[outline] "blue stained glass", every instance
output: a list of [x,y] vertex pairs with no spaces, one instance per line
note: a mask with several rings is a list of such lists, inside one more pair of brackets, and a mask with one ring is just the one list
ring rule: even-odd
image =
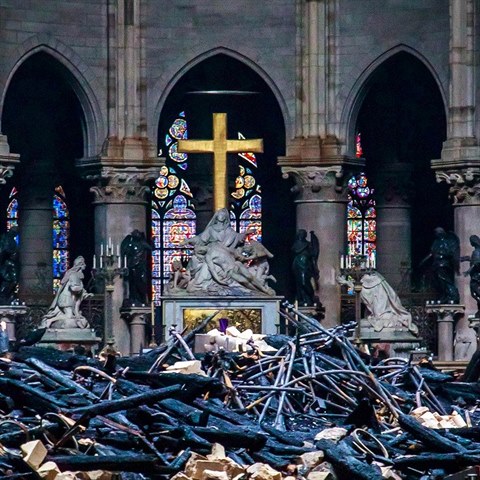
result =
[[52,235],[53,256],[52,260],[53,264],[53,288],[55,292],[59,285],[59,281],[69,267],[69,234],[70,226],[68,209],[65,200],[60,195],[64,196],[63,187],[58,187],[54,190],[58,193],[53,196],[53,212]]
[[186,163],[182,163],[178,165],[182,170],[186,170],[188,166],[188,164]]

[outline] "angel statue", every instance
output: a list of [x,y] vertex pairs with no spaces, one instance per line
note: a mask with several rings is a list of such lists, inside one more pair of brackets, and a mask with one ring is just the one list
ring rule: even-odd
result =
[[458,304],[460,300],[459,292],[455,284],[455,274],[459,274],[460,254],[460,244],[458,236],[453,232],[446,232],[442,227],[437,227],[434,231],[435,237],[431,247],[429,255],[423,259],[420,265],[422,265],[431,258],[434,280],[434,286],[439,296],[439,301],[444,304],[450,303],[453,304]]
[[292,267],[296,290],[296,299],[301,306],[310,306],[316,303],[315,291],[318,287],[319,274],[317,263],[319,255],[319,244],[318,239],[313,231],[310,232],[310,241],[307,240],[307,232],[303,229],[298,229],[292,249],[294,256]]
[[480,318],[480,238],[476,235],[470,235],[470,243],[474,250],[470,256],[465,256],[461,257],[461,261],[469,261],[470,265],[468,270],[464,272],[464,276],[470,276],[470,293],[473,298],[477,303],[477,311],[475,315],[478,318]]

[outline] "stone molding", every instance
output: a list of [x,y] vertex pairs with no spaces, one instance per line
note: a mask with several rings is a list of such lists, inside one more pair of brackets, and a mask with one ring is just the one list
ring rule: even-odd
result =
[[298,194],[301,200],[334,201],[348,201],[345,194],[344,175],[344,170],[342,166],[336,165],[322,167],[316,166],[282,166],[282,174],[285,179],[292,177],[295,181],[295,185],[291,190],[293,193]]
[[20,162],[20,155],[18,154],[11,153],[6,135],[0,134],[0,185],[4,185],[6,183],[6,179],[12,177],[14,170],[15,166]]
[[119,168],[103,167],[98,173],[85,175],[84,179],[96,181],[97,185],[92,186],[90,190],[95,196],[93,204],[110,203],[124,203],[147,204],[147,195],[151,190],[146,184],[151,181],[155,180],[159,174],[158,168],[145,168],[129,167],[121,169]]
[[461,169],[453,169],[437,170],[435,171],[437,182],[445,182],[450,186],[449,193],[454,205],[480,205],[480,166],[478,167],[472,167]]

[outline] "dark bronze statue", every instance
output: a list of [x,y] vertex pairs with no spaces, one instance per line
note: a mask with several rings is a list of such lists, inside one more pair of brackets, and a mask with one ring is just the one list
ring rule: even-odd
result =
[[19,258],[18,246],[16,241],[16,237],[18,234],[18,229],[14,226],[0,237],[0,305],[4,305],[11,304],[12,300],[16,300],[16,293],[18,282]]
[[298,229],[292,249],[294,256],[292,267],[295,282],[296,292],[296,299],[300,306],[310,306],[317,302],[314,289],[318,287],[318,270],[317,263],[319,252],[319,244],[318,239],[312,230],[310,233],[310,241],[307,240],[307,234],[306,230]]
[[474,249],[471,255],[467,256],[461,257],[461,261],[469,261],[470,265],[468,270],[464,272],[465,276],[470,276],[470,291],[471,295],[477,303],[477,311],[475,315],[478,318],[480,318],[480,238],[476,235],[472,235],[470,238],[470,243]]
[[427,260],[432,259],[432,264],[434,287],[437,291],[441,303],[446,304],[450,303],[454,304],[458,304],[460,300],[459,292],[455,284],[455,274],[459,273],[460,252],[459,245],[459,240],[457,236],[454,232],[446,232],[443,228],[439,227],[434,230],[435,237],[431,247],[430,253],[421,263],[422,266]]
[[143,232],[136,229],[127,235],[121,244],[121,252],[122,256],[126,256],[129,273],[128,276],[128,284],[129,290],[127,304],[135,304],[139,305],[148,303],[149,293],[149,254],[152,248],[147,241]]

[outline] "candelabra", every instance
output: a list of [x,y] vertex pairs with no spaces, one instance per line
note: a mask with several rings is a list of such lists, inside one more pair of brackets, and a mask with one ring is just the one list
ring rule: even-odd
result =
[[95,254],[93,257],[93,264],[92,275],[94,279],[103,280],[104,286],[105,309],[104,328],[104,344],[113,340],[113,296],[115,280],[118,277],[122,278],[128,275],[128,271],[126,257],[123,257],[123,267],[122,264],[122,259],[120,255],[120,246],[116,244],[116,255],[114,252],[114,247],[110,238],[108,243],[100,245],[99,267],[97,269],[97,259]]
[[375,269],[375,257],[359,254],[354,255],[342,255],[340,258],[340,273],[345,279],[344,283],[353,285],[353,289],[355,296],[355,320],[357,324],[355,332],[355,341],[361,344],[361,296],[362,284],[361,280],[365,274],[372,273]]

